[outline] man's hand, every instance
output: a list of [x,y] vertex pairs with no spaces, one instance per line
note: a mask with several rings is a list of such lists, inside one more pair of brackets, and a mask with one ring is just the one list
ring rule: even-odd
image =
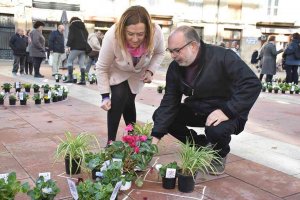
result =
[[107,99],[104,99],[101,104],[101,108],[106,111],[110,110],[111,108],[111,101],[108,97]]
[[220,109],[218,109],[209,114],[209,116],[207,117],[206,124],[204,125],[208,126],[212,126],[210,125],[216,126],[220,124],[221,122],[226,121],[229,119]]
[[146,70],[144,74],[145,75],[143,75],[141,80],[145,83],[151,83],[153,78],[153,75],[151,71],[147,70]]

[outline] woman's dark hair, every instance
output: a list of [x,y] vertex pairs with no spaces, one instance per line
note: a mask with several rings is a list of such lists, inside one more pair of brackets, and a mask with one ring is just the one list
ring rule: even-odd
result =
[[300,40],[300,34],[297,32],[292,34],[293,39],[295,39]]
[[76,20],[77,22],[77,20],[81,21],[82,20],[78,17],[73,17],[70,19],[70,23],[71,23]]
[[40,21],[36,21],[33,26],[35,29],[39,28],[41,26],[45,26],[45,24],[44,23]]
[[275,35],[270,35],[268,38],[267,42],[268,40],[268,42],[275,41],[276,38]]

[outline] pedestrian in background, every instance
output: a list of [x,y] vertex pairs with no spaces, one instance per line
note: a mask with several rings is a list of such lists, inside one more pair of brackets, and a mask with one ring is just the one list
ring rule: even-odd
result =
[[71,26],[70,24],[69,30],[68,39],[66,46],[69,47],[70,52],[68,56],[67,62],[68,72],[68,80],[64,82],[67,83],[73,83],[73,63],[76,58],[78,58],[79,66],[80,67],[81,79],[79,83],[78,84],[82,85],[86,85],[85,78],[85,61],[86,55],[87,45],[88,32],[84,24],[79,17],[72,17],[70,21]]
[[16,75],[19,69],[21,75],[24,74],[24,70],[26,57],[26,53],[27,41],[24,35],[24,30],[20,28],[17,28],[17,30],[15,34],[10,38],[9,45],[13,51],[14,58],[13,67],[12,71],[13,75]]
[[266,82],[272,82],[273,76],[274,75],[276,74],[276,55],[284,51],[281,49],[277,51],[276,48],[275,41],[276,43],[276,38],[274,35],[270,35],[268,38],[267,43],[262,48],[260,52],[261,63],[262,68],[261,73],[259,78],[261,82],[265,73],[266,75]]
[[88,42],[92,50],[90,54],[88,54],[88,59],[86,69],[86,73],[89,73],[90,69],[92,65],[93,64],[97,62],[99,54],[101,47],[102,40],[104,36],[104,35],[100,30],[94,33],[91,33],[88,37]]
[[237,42],[235,41],[233,41],[231,45],[231,50],[235,52],[239,57],[240,55],[239,50],[239,46]]
[[30,30],[27,30],[26,33],[25,38],[27,43],[26,52],[25,67],[25,74],[29,74],[32,75],[33,69],[33,61],[31,56],[30,58],[29,51],[29,45],[31,42],[31,40],[29,36]]
[[298,78],[299,80],[298,73],[298,67],[300,64],[300,58],[297,58],[295,55],[297,50],[299,51],[300,38],[300,34],[299,33],[295,33],[293,34],[292,35],[292,40],[291,42],[285,50],[283,54],[283,58],[285,59],[285,65],[286,77],[286,81],[287,83],[291,83],[293,82],[296,84],[298,84]]
[[126,125],[131,124],[136,122],[136,115],[135,100],[136,94],[140,92],[145,83],[151,83],[153,75],[163,60],[165,51],[164,46],[164,38],[160,26],[152,23],[150,15],[144,7],[138,6],[132,6],[123,13],[118,23],[112,26],[105,34],[96,67],[97,79],[100,81],[98,85],[102,96],[102,101],[101,108],[107,111],[108,141],[115,141],[120,120],[122,115],[125,121]]
[[45,51],[45,39],[43,35],[42,36],[42,31],[45,25],[44,23],[40,21],[36,21],[33,27],[35,28],[29,33],[31,42],[29,46],[29,53],[32,58],[33,58],[34,76],[34,77],[38,78],[42,78],[44,77],[40,72],[41,63],[46,56]]
[[62,64],[62,55],[63,55],[65,51],[64,42],[64,37],[63,33],[65,29],[63,25],[59,25],[55,31],[51,32],[51,33],[49,37],[49,46],[50,54],[52,54],[52,76],[54,76],[57,74],[59,74],[59,68]]

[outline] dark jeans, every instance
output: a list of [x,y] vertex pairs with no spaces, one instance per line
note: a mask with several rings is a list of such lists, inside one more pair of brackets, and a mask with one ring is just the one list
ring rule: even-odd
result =
[[117,85],[111,86],[111,108],[108,112],[107,114],[108,134],[108,141],[114,141],[116,138],[116,136],[120,120],[122,115],[126,124],[127,125],[131,123],[135,123],[136,121],[136,115],[135,100],[136,94],[132,94],[128,84],[128,80],[123,82]]
[[32,57],[33,61],[33,63],[34,71],[35,75],[40,75],[40,67],[42,62],[44,58],[42,57]]
[[[266,77],[266,82],[272,82],[273,76],[274,75],[271,75],[267,74]],[[260,81],[262,81],[264,74],[260,74],[260,78],[259,76]]]
[[[190,141],[194,140],[196,145],[203,146],[209,143],[213,145],[215,150],[218,150],[221,157],[225,157],[230,151],[230,147],[229,144],[231,140],[231,134],[238,134],[244,130],[245,121],[241,119],[231,119],[223,122],[216,126],[205,126],[205,124],[207,117],[198,113],[193,112],[190,108],[183,104],[181,104],[179,112],[176,118],[173,122],[168,129],[169,134],[176,138],[185,144],[187,138]],[[205,127],[205,135],[198,135],[194,130],[186,128],[187,126],[196,127]],[[154,118],[155,120],[155,113]]]
[[298,73],[297,69],[298,71],[298,66],[286,65],[285,69],[286,71],[286,82],[288,83],[290,83],[295,82],[293,83],[298,84]]
[[32,57],[29,56],[29,52],[26,52],[26,56],[25,67],[25,72],[26,74],[30,73],[28,74],[32,75],[33,69]]
[[15,73],[17,73],[19,68],[20,65],[20,74],[23,74],[24,72],[25,63],[26,55],[14,55],[14,59],[13,68],[12,72]]
[[87,60],[86,71],[85,69],[86,73],[89,73],[91,66],[97,62],[98,58],[99,57],[89,57],[88,55],[88,62]]

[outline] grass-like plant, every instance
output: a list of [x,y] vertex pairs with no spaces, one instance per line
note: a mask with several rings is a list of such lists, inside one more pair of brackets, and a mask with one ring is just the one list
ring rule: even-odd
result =
[[[61,142],[58,146],[57,148],[55,157],[56,157],[55,161],[60,158],[69,158],[69,168],[71,173],[72,165],[72,160],[74,160],[78,164],[78,168],[85,159],[85,157],[86,153],[90,152],[96,146],[91,142],[96,142],[98,148],[100,149],[100,146],[96,137],[96,136],[86,133],[81,133],[77,136],[72,135],[71,132],[66,132],[65,135],[66,139],[64,140],[59,137],[59,139]],[[77,168],[76,171],[78,170]]]
[[143,135],[150,136],[152,128],[153,128],[153,123],[148,123],[150,122],[146,123],[142,125],[141,125],[137,123],[136,122],[133,126],[133,131],[135,135]]
[[29,83],[25,83],[24,82],[23,87],[28,89],[31,88],[31,84]]

